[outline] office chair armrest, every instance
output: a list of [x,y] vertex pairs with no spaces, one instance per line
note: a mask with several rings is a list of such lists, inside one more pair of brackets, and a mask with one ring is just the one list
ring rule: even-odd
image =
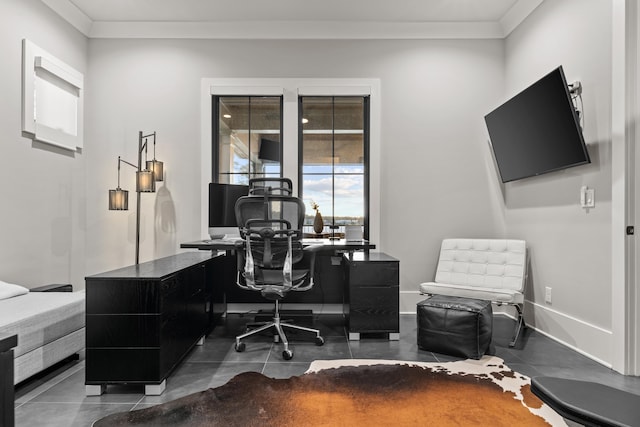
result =
[[312,245],[307,247],[303,248],[303,255],[304,253],[303,261],[309,269],[309,275],[312,281],[313,280],[315,267],[315,262],[317,253],[322,249],[322,245]]

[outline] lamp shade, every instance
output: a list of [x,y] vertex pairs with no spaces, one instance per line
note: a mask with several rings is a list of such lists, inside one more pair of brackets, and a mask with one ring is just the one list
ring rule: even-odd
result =
[[155,181],[163,181],[163,162],[154,159],[150,161],[146,161],[146,169],[152,171],[154,175]]
[[109,210],[128,210],[128,190],[122,190],[119,186],[114,190],[109,190]]
[[155,192],[155,182],[153,173],[150,169],[136,172],[136,191],[141,192]]

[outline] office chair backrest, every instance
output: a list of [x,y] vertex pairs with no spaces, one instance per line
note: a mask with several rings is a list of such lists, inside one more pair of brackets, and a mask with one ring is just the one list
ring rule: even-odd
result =
[[[305,213],[305,206],[301,199],[295,197],[280,195],[263,194],[258,196],[254,195],[245,196],[238,199],[235,206],[236,221],[242,234],[242,228],[245,228],[247,221],[252,220],[284,220],[288,222],[290,230],[302,230]],[[282,227],[284,223],[278,224],[272,224],[278,229]],[[259,223],[254,223],[253,228],[260,227]]]
[[271,195],[266,193],[260,196],[247,196],[239,198],[235,207],[236,218],[242,238],[252,251],[253,261],[257,267],[273,269],[281,269],[286,261],[286,256],[289,249],[289,238],[291,238],[291,262],[295,264],[302,259],[302,229],[305,213],[305,205],[299,198],[280,195]]
[[249,180],[249,195],[262,195],[266,194],[275,195],[283,195],[292,196],[293,188],[292,181],[288,178],[265,177],[261,178],[253,178]]

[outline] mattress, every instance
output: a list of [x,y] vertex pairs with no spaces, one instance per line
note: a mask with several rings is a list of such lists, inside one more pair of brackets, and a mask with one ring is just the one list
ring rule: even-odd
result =
[[14,385],[34,375],[74,354],[78,353],[85,348],[85,327],[70,334],[64,336],[54,341],[15,358],[14,369]]
[[18,334],[18,346],[13,350],[16,359],[25,354],[55,341],[65,336],[84,328],[85,324],[85,291],[78,292],[34,292],[0,301],[0,333]]

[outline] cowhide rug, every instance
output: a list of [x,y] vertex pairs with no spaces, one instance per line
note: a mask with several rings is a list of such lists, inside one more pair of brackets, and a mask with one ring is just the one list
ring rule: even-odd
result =
[[499,358],[486,356],[482,359],[443,363],[431,363],[373,360],[348,360],[314,361],[305,375],[283,379],[274,379],[255,372],[248,372],[237,375],[224,385],[145,409],[111,415],[94,423],[94,427],[115,426],[384,426],[567,426],[562,418],[530,392],[530,379],[511,370]]

